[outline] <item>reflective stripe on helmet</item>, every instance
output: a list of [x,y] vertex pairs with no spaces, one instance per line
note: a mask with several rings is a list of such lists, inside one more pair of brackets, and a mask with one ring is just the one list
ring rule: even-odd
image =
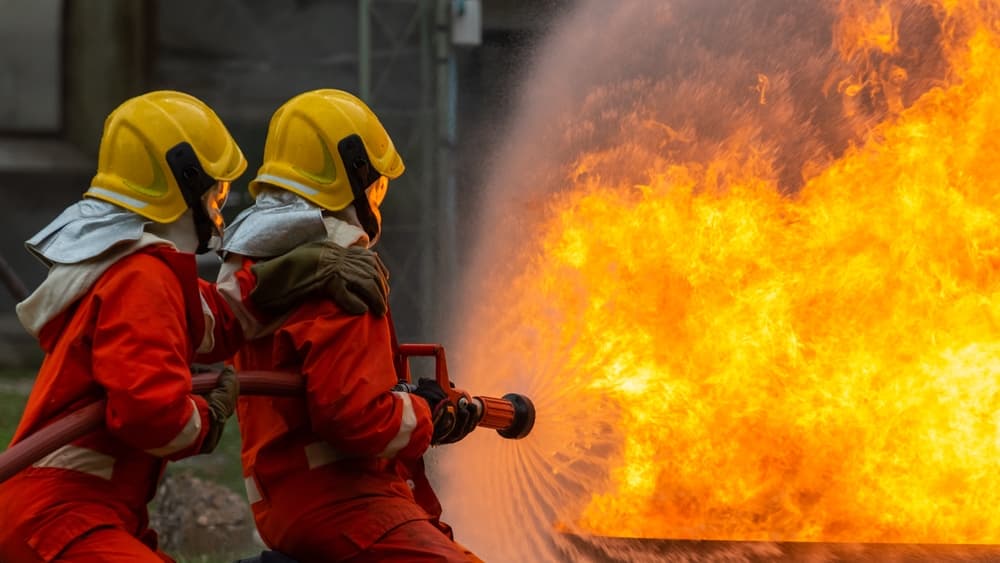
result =
[[268,174],[264,174],[255,178],[254,182],[262,182],[280,186],[286,186],[295,190],[299,190],[305,194],[312,195],[316,195],[320,193],[319,191],[300,182],[277,176]]
[[114,203],[120,203],[128,208],[141,209],[149,205],[147,203],[116,192],[95,186],[91,186],[84,195],[88,195]]

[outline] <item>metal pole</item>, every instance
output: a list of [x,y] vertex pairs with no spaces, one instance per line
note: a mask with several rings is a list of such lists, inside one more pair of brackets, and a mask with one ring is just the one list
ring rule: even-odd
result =
[[436,153],[435,149],[437,125],[436,117],[435,80],[436,0],[421,0],[419,4],[422,19],[420,28],[421,102],[422,111],[419,122],[421,143],[421,206],[419,222],[420,226],[421,248],[426,249],[421,258],[420,270],[421,282],[420,307],[420,333],[430,338],[438,338],[437,295],[441,278],[436,266],[439,249],[435,234],[437,214],[436,195],[438,182],[436,166]]
[[368,104],[372,105],[371,94],[371,9],[372,0],[358,0],[358,36],[359,40],[358,51],[358,67],[359,97]]
[[7,289],[13,298],[18,302],[25,300],[29,296],[29,292],[24,284],[5,260],[0,255],[0,280]]
[[[455,180],[451,166],[451,151],[455,141],[456,111],[456,70],[451,39],[452,23],[452,0],[437,0],[435,19],[435,51],[436,73],[435,80],[436,102],[435,176],[434,189],[436,213],[438,220],[436,237],[438,250],[435,288],[451,289],[456,286],[457,224],[457,214],[455,192]],[[440,306],[434,309],[440,314],[446,314],[445,308]],[[446,319],[434,319],[443,323]]]

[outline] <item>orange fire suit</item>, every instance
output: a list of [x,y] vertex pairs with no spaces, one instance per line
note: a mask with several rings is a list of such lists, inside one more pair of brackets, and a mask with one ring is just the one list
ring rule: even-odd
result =
[[[424,399],[391,390],[396,382],[389,319],[345,314],[333,302],[313,300],[298,307],[273,334],[247,343],[235,359],[239,370],[279,370],[303,374],[307,393],[301,398],[240,397],[237,411],[242,435],[242,459],[248,494],[259,532],[267,544],[302,563],[341,561],[469,561],[460,548],[436,527],[428,513],[419,506],[397,464],[418,460],[428,447],[433,430],[429,408]],[[247,264],[236,276],[246,275]]]
[[166,462],[198,453],[209,427],[207,402],[192,393],[189,365],[206,333],[206,311],[214,321],[215,351],[201,361],[213,361],[227,356],[238,346],[243,335],[229,308],[211,285],[198,279],[194,256],[155,244],[120,259],[101,275],[85,295],[46,323],[39,336],[46,356],[12,443],[16,442],[89,402],[107,399],[106,427],[67,445],[0,485],[0,561],[11,563],[45,561],[170,561],[163,553],[156,553],[156,534],[148,529],[147,503],[152,499]]
[[[398,463],[397,468],[399,473],[407,482],[412,491],[417,504],[427,512],[433,525],[450,540],[454,541],[454,535],[451,526],[441,520],[443,510],[439,500],[426,474],[424,460],[422,458],[415,460],[408,460],[404,463]],[[462,552],[467,563],[483,563],[483,561],[466,547],[456,542],[455,544]]]

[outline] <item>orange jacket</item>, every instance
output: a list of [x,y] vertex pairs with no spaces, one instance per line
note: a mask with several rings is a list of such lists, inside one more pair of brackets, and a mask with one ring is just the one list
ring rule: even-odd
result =
[[336,533],[351,537],[354,544],[373,542],[390,529],[406,521],[430,518],[416,503],[405,479],[396,472],[397,461],[418,460],[428,448],[433,429],[428,406],[421,398],[390,390],[396,383],[390,327],[387,318],[345,315],[333,302],[312,300],[297,308],[273,335],[248,342],[235,358],[239,370],[277,370],[303,374],[307,393],[300,398],[241,397],[237,408],[242,436],[242,458],[249,496],[261,535],[273,547],[291,549],[298,533],[317,535]]
[[[54,557],[68,542],[99,526],[121,521],[138,536],[146,530],[146,504],[152,499],[166,461],[197,454],[209,427],[207,402],[191,393],[190,364],[205,336],[204,308],[212,312],[216,345],[212,357],[227,356],[241,339],[237,322],[212,286],[197,279],[195,257],[164,246],[149,246],[114,263],[81,298],[46,324],[39,337],[46,356],[12,444],[85,404],[106,397],[106,427],[57,451],[0,486],[0,546],[5,534],[21,535],[44,558]],[[103,511],[79,510],[88,503],[102,505]]]

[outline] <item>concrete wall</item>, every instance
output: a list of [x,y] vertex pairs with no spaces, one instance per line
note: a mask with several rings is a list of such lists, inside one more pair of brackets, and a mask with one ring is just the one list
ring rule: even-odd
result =
[[[58,4],[60,9],[48,10],[49,0],[37,3],[20,1],[0,3],[1,16],[6,23],[18,22],[18,34],[0,34],[0,51],[38,51],[46,54],[35,62],[40,65],[50,64],[51,27],[58,30],[60,60],[57,82],[47,84],[45,93],[37,94],[41,104],[54,97],[59,103],[58,120],[53,124],[0,134],[0,254],[30,289],[44,279],[45,269],[24,251],[22,242],[83,194],[94,171],[94,162],[104,118],[119,102],[143,90],[151,37],[147,25],[153,3],[139,0],[75,0]],[[39,356],[37,345],[26,335],[11,315],[15,301],[0,287],[0,364],[33,365]],[[0,113],[18,103],[14,96],[0,96]],[[15,81],[16,91],[29,86],[23,82]],[[45,7],[43,18],[37,12]]]
[[[63,65],[57,90],[62,109],[57,128],[31,134],[0,132],[0,252],[31,289],[44,278],[45,269],[24,251],[22,242],[80,197],[93,173],[104,118],[121,100],[150,89],[169,88],[192,92],[212,105],[231,129],[250,161],[250,169],[237,186],[227,214],[233,216],[248,200],[240,197],[260,162],[267,122],[273,110],[290,97],[308,89],[330,87],[358,91],[358,0],[66,0],[58,11]],[[393,272],[393,306],[403,339],[439,339],[442,331],[426,322],[421,296],[434,291],[435,303],[446,303],[453,286],[426,274],[427,254],[435,252],[434,241],[420,234],[438,219],[427,209],[421,188],[434,173],[436,141],[425,134],[435,123],[434,91],[426,91],[426,60],[421,60],[421,36],[413,27],[428,24],[414,19],[415,2],[374,0],[378,16],[372,20],[372,95],[369,101],[395,139],[407,163],[407,174],[394,185],[385,210],[386,232],[381,247]],[[456,131],[448,171],[454,171],[459,219],[457,237],[461,241],[475,217],[478,180],[490,163],[486,156],[501,141],[505,117],[515,101],[517,81],[536,39],[567,0],[490,0],[483,3],[484,30],[482,46],[455,49],[457,98]],[[34,361],[37,348],[10,317],[15,302],[0,288],[0,363]],[[50,33],[33,33],[27,23],[25,33],[0,35],[0,51],[24,48],[24,34],[40,42],[52,41]],[[0,18],[29,18],[22,12],[34,3],[21,0],[0,0]],[[14,103],[0,88],[0,112]],[[4,347],[27,351],[17,354],[3,353]],[[458,267],[465,262],[459,243]]]

